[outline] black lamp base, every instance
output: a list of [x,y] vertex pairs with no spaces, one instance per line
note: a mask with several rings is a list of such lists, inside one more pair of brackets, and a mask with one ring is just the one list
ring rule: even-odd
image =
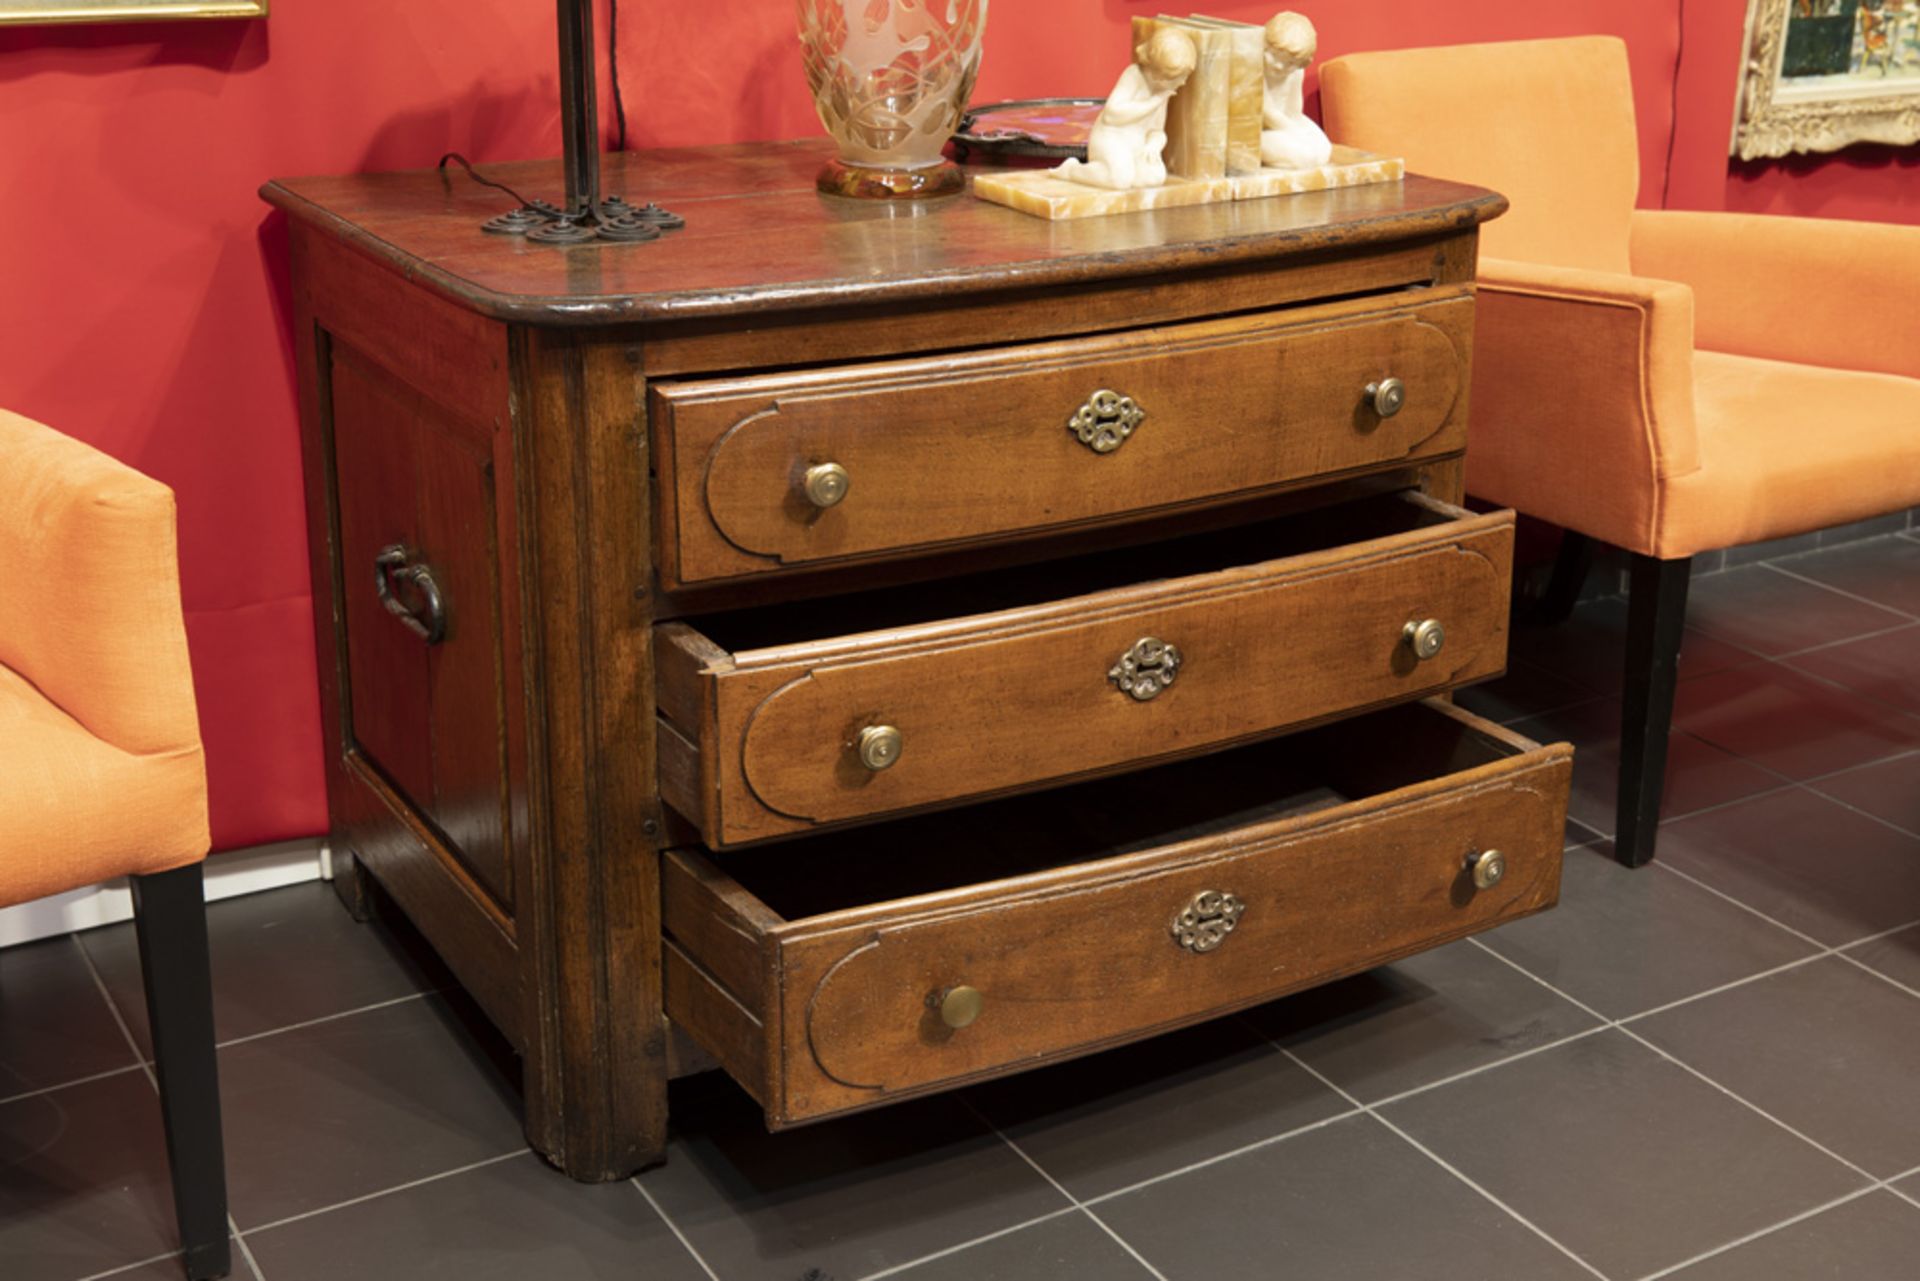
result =
[[565,246],[588,243],[600,240],[631,243],[658,239],[663,233],[683,228],[686,219],[653,203],[637,207],[615,195],[602,200],[591,214],[571,214],[545,202],[536,202],[486,221],[480,229],[493,234],[521,236],[534,243]]
[[616,195],[602,198],[596,102],[597,97],[593,25],[593,0],[558,0],[559,61],[562,104],[563,162],[566,190],[564,207],[537,200],[481,224],[486,233],[523,237],[530,242],[558,246],[571,246],[603,241],[629,243],[653,240],[685,225],[685,219],[652,203],[637,207]]

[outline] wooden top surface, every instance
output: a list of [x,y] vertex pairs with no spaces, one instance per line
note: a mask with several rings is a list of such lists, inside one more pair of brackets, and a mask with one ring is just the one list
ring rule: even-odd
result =
[[[821,197],[812,183],[832,147],[825,139],[607,155],[603,162],[603,191],[639,204],[652,200],[687,218],[687,227],[653,242],[555,248],[479,231],[481,221],[515,207],[510,196],[478,184],[459,169],[276,180],[262,189],[263,198],[481,313],[503,320],[542,325],[598,325],[914,300],[1023,287],[1060,285],[1294,256],[1461,230],[1499,215],[1508,202],[1482,188],[1411,175],[1403,181],[1257,200],[1052,223],[965,195],[924,203],[864,203]],[[486,164],[479,171],[531,198],[562,201],[559,161]]]

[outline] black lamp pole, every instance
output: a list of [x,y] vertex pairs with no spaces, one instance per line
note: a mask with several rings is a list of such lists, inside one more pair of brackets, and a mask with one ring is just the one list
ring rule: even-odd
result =
[[566,191],[565,213],[574,219],[589,220],[597,217],[600,204],[600,144],[597,119],[597,90],[595,62],[593,0],[558,0],[559,67],[562,113],[563,150]]
[[593,0],[558,0],[557,17],[562,120],[565,199],[562,209],[538,201],[488,220],[481,229],[493,234],[520,236],[537,243],[565,246],[600,240],[629,242],[651,240],[685,225],[682,218],[653,204],[635,208],[617,195],[603,197],[601,190],[601,150],[598,130],[596,70]]

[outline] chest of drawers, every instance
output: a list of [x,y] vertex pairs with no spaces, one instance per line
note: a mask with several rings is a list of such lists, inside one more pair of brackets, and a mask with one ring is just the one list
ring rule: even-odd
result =
[[[835,204],[812,190],[823,149],[800,144],[615,157],[608,186],[684,213],[688,228],[653,244],[550,249],[480,234],[499,197],[440,173],[278,181],[264,194],[287,213],[336,882],[352,907],[377,887],[414,920],[523,1057],[529,1141],[577,1178],[618,1178],[662,1152],[669,1076],[718,1064],[785,1126],[957,1085],[1213,1017],[1541,910],[1555,901],[1570,759],[1455,710],[1445,692],[1504,667],[1513,517],[1461,509],[1476,231],[1500,197],[1434,179],[1054,225],[965,198],[906,209]],[[558,184],[551,164],[500,167],[522,191]]]

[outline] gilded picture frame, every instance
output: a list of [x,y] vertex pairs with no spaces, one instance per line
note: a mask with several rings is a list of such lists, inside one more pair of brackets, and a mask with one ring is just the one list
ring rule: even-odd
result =
[[1743,70],[1731,152],[1744,160],[1811,152],[1832,152],[1861,141],[1903,146],[1920,142],[1920,0],[1749,0]]
[[0,0],[0,26],[198,19],[257,18],[268,16],[269,0]]

